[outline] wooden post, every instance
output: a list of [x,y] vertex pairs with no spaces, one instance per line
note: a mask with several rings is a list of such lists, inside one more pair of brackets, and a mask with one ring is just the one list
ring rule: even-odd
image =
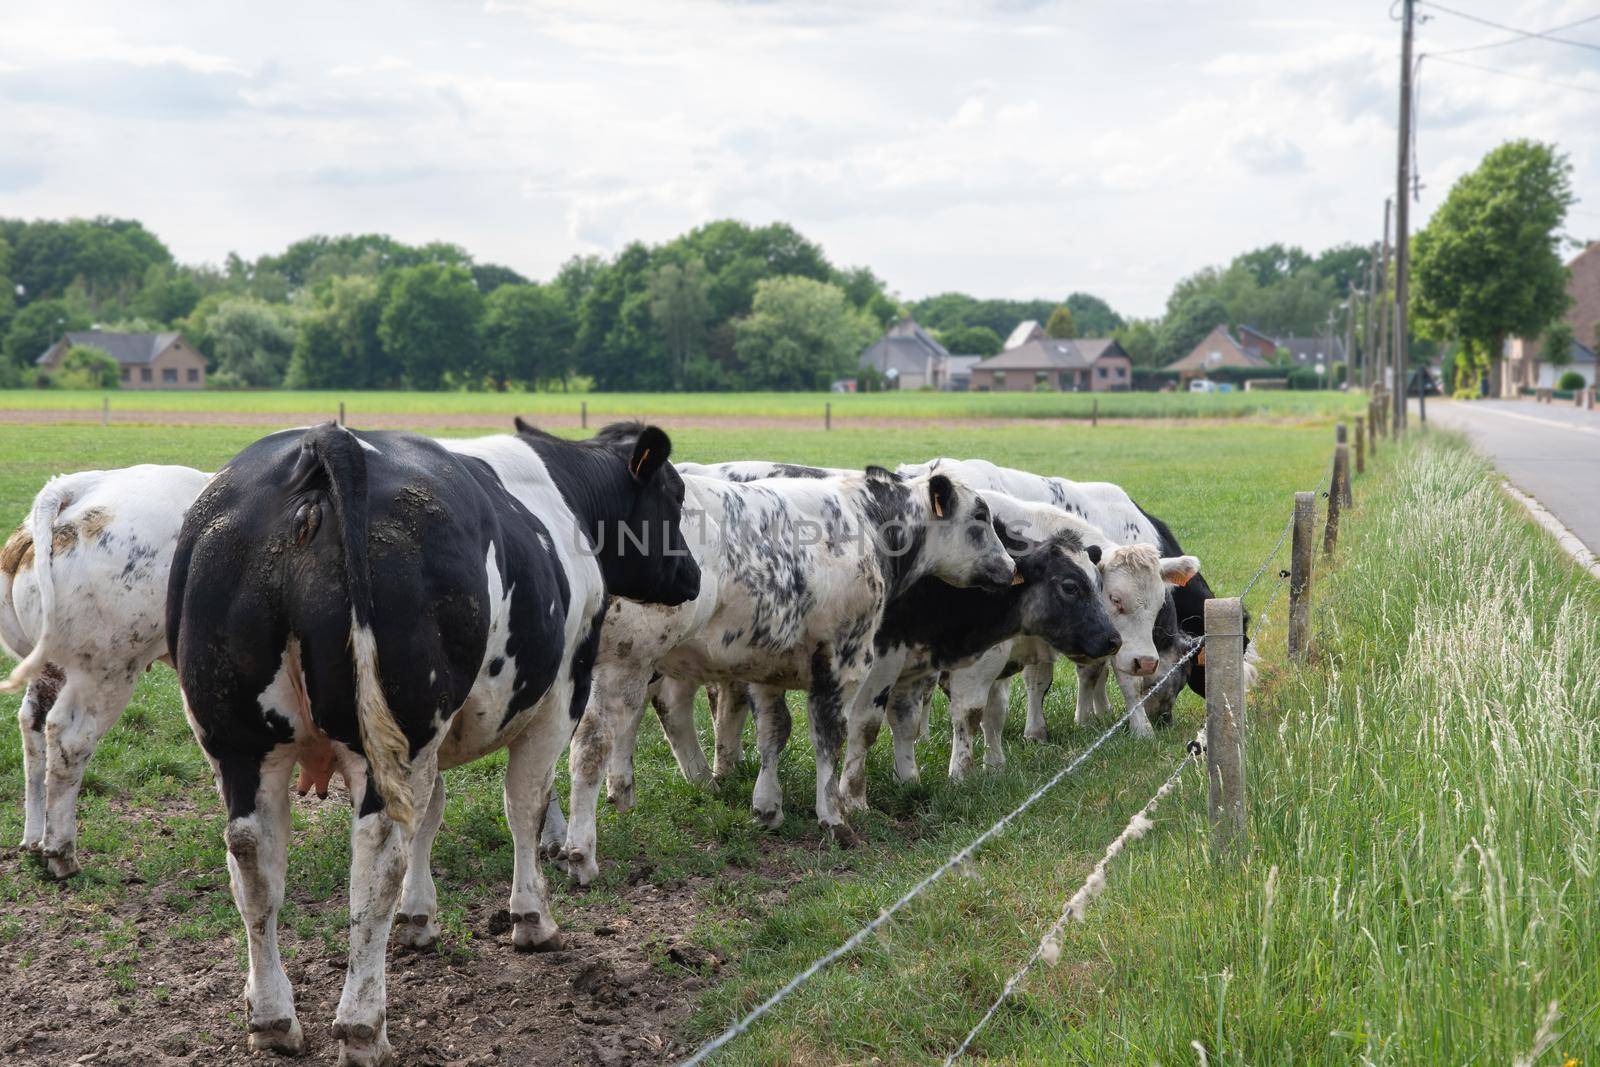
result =
[[831,402],[825,402],[825,430],[831,431]]
[[1365,472],[1365,419],[1358,415],[1355,419],[1355,432],[1354,437],[1355,453],[1355,473],[1362,476]]
[[1091,427],[1094,428],[1098,426],[1098,397],[1092,399],[1091,420]]
[[1334,552],[1337,540],[1340,515],[1344,494],[1342,482],[1347,475],[1348,459],[1348,450],[1346,445],[1337,445],[1329,490],[1327,494],[1328,503],[1324,541],[1324,553],[1330,555]]
[[346,426],[346,417],[345,404],[344,400],[339,402],[338,422],[341,427]]
[[1222,856],[1242,848],[1246,832],[1244,759],[1245,727],[1245,693],[1243,619],[1239,598],[1215,598],[1205,602],[1204,614],[1206,665],[1206,751],[1209,786],[1208,808],[1213,832],[1214,855]]
[[1369,404],[1369,412],[1367,420],[1368,448],[1375,459],[1377,453],[1377,431],[1376,406]]
[[1315,514],[1315,494],[1311,492],[1297,492],[1294,499],[1292,552],[1289,591],[1288,654],[1291,659],[1305,660],[1309,652],[1309,621],[1313,552],[1312,545]]
[[1349,509],[1353,504],[1350,487],[1350,473],[1348,463],[1348,426],[1343,422],[1337,422],[1336,427],[1336,453],[1343,451],[1346,461],[1342,472],[1336,470],[1336,474],[1342,473],[1342,478],[1336,483],[1340,494],[1340,504],[1342,509]]
[[587,427],[587,405],[586,401],[580,401],[580,427],[586,429]]
[[109,397],[104,397],[102,405],[102,427],[109,426]]

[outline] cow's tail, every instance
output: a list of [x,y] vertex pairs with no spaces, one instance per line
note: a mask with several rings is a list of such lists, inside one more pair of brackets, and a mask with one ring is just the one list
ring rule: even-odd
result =
[[354,666],[358,726],[371,777],[391,819],[409,827],[413,818],[413,803],[409,779],[410,745],[388,705],[382,688],[375,635],[371,627],[373,613],[368,552],[367,468],[361,445],[350,432],[329,421],[306,432],[302,447],[324,472],[330,485],[328,494],[340,536],[350,608],[350,645]]
[[[53,526],[58,515],[72,500],[70,476],[58,476],[51,479],[37,495],[21,534],[32,539],[35,578],[40,600],[41,622],[31,650],[0,684],[0,693],[21,690],[47,663],[47,644],[55,609],[55,594],[52,572]],[[14,584],[15,574],[8,572],[5,580]],[[19,557],[25,549],[24,545],[17,553]]]

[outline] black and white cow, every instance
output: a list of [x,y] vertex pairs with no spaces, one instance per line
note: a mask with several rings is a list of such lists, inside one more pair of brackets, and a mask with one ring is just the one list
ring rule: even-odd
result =
[[998,537],[987,504],[960,483],[938,474],[901,479],[880,468],[834,477],[777,478],[741,483],[704,479],[705,514],[689,522],[691,537],[714,539],[720,561],[707,578],[719,582],[714,611],[692,635],[659,658],[658,667],[667,676],[656,698],[671,737],[679,729],[685,750],[692,741],[692,700],[697,682],[746,683],[756,703],[761,768],[751,804],[759,821],[773,827],[783,820],[778,764],[791,729],[785,690],[805,689],[816,756],[816,812],[823,829],[847,845],[855,839],[838,806],[838,760],[857,693],[873,662],[872,642],[888,602],[926,576],[955,585],[1005,587],[1014,579],[1015,566]]
[[164,605],[173,550],[183,515],[210,476],[187,467],[142,465],[122,469],[81,472],[54,478],[38,493],[28,516],[0,549],[0,645],[20,661],[0,688],[1,692],[27,687],[18,715],[24,763],[25,811],[21,848],[43,855],[50,875],[63,879],[77,872],[75,807],[85,771],[97,745],[124,710],[141,673],[167,652]]
[[667,461],[671,443],[658,428],[642,427],[595,441],[571,442],[535,432],[446,442],[398,432],[352,432],[332,424],[271,435],[242,451],[207,485],[184,522],[172,568],[166,624],[191,725],[217,775],[227,816],[226,841],[232,886],[248,935],[250,971],[246,989],[251,1047],[297,1052],[305,1043],[277,946],[276,921],[284,896],[289,774],[295,763],[338,768],[351,788],[353,815],[348,970],[334,1025],[344,1063],[388,1062],[384,958],[392,919],[412,943],[431,939],[436,903],[427,860],[445,800],[440,770],[509,748],[504,797],[516,855],[510,906],[517,948],[549,947],[557,934],[537,856],[537,841],[557,759],[583,712],[607,595],[675,605],[694,598],[700,576],[679,531],[682,483]]
[[[944,472],[968,480],[980,489],[993,489],[1024,500],[1046,503],[1070,512],[1099,528],[1115,545],[1102,564],[1105,593],[1123,641],[1119,655],[1109,664],[1129,705],[1146,698],[1130,720],[1130,729],[1139,737],[1152,734],[1150,720],[1170,721],[1170,708],[1179,691],[1174,679],[1152,692],[1188,649],[1194,636],[1183,637],[1182,619],[1203,620],[1203,602],[1212,596],[1194,556],[1168,553],[1167,546],[1177,547],[1169,532],[1163,539],[1155,524],[1120,487],[1110,483],[1083,483],[1002,467],[984,460],[940,459],[899,468],[902,473]],[[1022,669],[1029,696],[1026,738],[1045,738],[1044,699],[1053,679],[1054,656],[1037,645]],[[1105,676],[1108,664],[1080,667],[1076,720],[1081,724],[1110,712]],[[1179,623],[1175,631],[1167,602],[1169,597]]]

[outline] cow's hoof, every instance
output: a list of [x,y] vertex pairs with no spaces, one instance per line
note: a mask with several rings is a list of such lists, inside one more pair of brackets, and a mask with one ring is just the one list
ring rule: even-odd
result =
[[1047,729],[1042,726],[1036,729],[1031,727],[1025,730],[1023,736],[1025,740],[1030,741],[1044,743],[1048,741]]
[[252,1051],[262,1051],[294,1056],[300,1055],[305,1050],[305,1041],[301,1026],[295,1018],[289,1017],[263,1022],[250,1021],[248,1045]]
[[983,761],[986,770],[999,770],[1004,768],[1005,764],[1005,759],[1002,753],[997,752],[992,755],[986,753]]
[[782,825],[784,817],[781,808],[777,807],[768,808],[754,807],[752,813],[756,821],[764,828],[770,830],[776,830]]
[[971,761],[966,761],[961,763],[952,765],[949,769],[948,776],[951,782],[958,782],[964,779],[973,767]]
[[823,833],[841,848],[854,848],[860,841],[859,836],[846,824],[841,822],[835,823],[824,822],[820,824]]
[[56,880],[63,880],[73,877],[81,871],[81,867],[75,857],[75,851],[70,849],[57,852],[42,851],[48,874]]
[[334,1035],[340,1042],[340,1052],[338,1062],[341,1067],[381,1067],[393,1063],[393,1052],[381,1021],[377,1026],[363,1023],[350,1024],[336,1023],[333,1028]]
[[24,838],[19,844],[19,850],[24,853],[32,854],[36,854],[42,851],[42,841],[38,838]]
[[865,793],[847,792],[841,794],[838,798],[838,804],[841,810],[847,813],[863,811],[867,809],[868,805]]
[[598,874],[598,865],[596,859],[588,851],[574,848],[566,853],[567,872],[572,882],[579,887],[587,887]]
[[635,794],[632,782],[625,785],[607,785],[607,801],[617,812],[628,812],[635,806]]
[[1148,723],[1140,723],[1136,722],[1130,724],[1130,731],[1132,735],[1137,738],[1154,738],[1154,731]]
[[539,856],[541,860],[556,860],[561,857],[565,846],[564,841],[557,839],[551,840],[541,840],[538,851]]
[[439,932],[433,915],[423,912],[412,913],[396,912],[394,919],[394,938],[398,944],[420,951],[427,951],[436,948]]
[[557,924],[540,913],[531,911],[524,913],[512,913],[513,927],[513,948],[519,952],[553,952],[564,948]]

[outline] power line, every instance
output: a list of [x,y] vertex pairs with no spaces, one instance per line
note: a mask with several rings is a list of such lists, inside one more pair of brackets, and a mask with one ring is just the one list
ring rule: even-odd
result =
[[1529,40],[1546,38],[1551,34],[1590,23],[1600,21],[1600,15],[1594,15],[1531,34],[1517,31],[1514,36],[1496,41],[1438,52],[1428,54],[1436,56],[1452,55],[1496,48]]
[[1549,31],[1529,31],[1499,23],[1436,3],[1431,0],[1414,0],[1435,10],[1526,38],[1536,39],[1573,46],[1600,52],[1600,44],[1553,36]]
[[1549,80],[1530,75],[1520,74],[1498,68],[1486,66],[1456,59],[1444,58],[1437,54],[1429,54],[1426,58],[1432,58],[1439,62],[1499,75],[1506,77],[1579,92],[1600,97],[1600,89]]

